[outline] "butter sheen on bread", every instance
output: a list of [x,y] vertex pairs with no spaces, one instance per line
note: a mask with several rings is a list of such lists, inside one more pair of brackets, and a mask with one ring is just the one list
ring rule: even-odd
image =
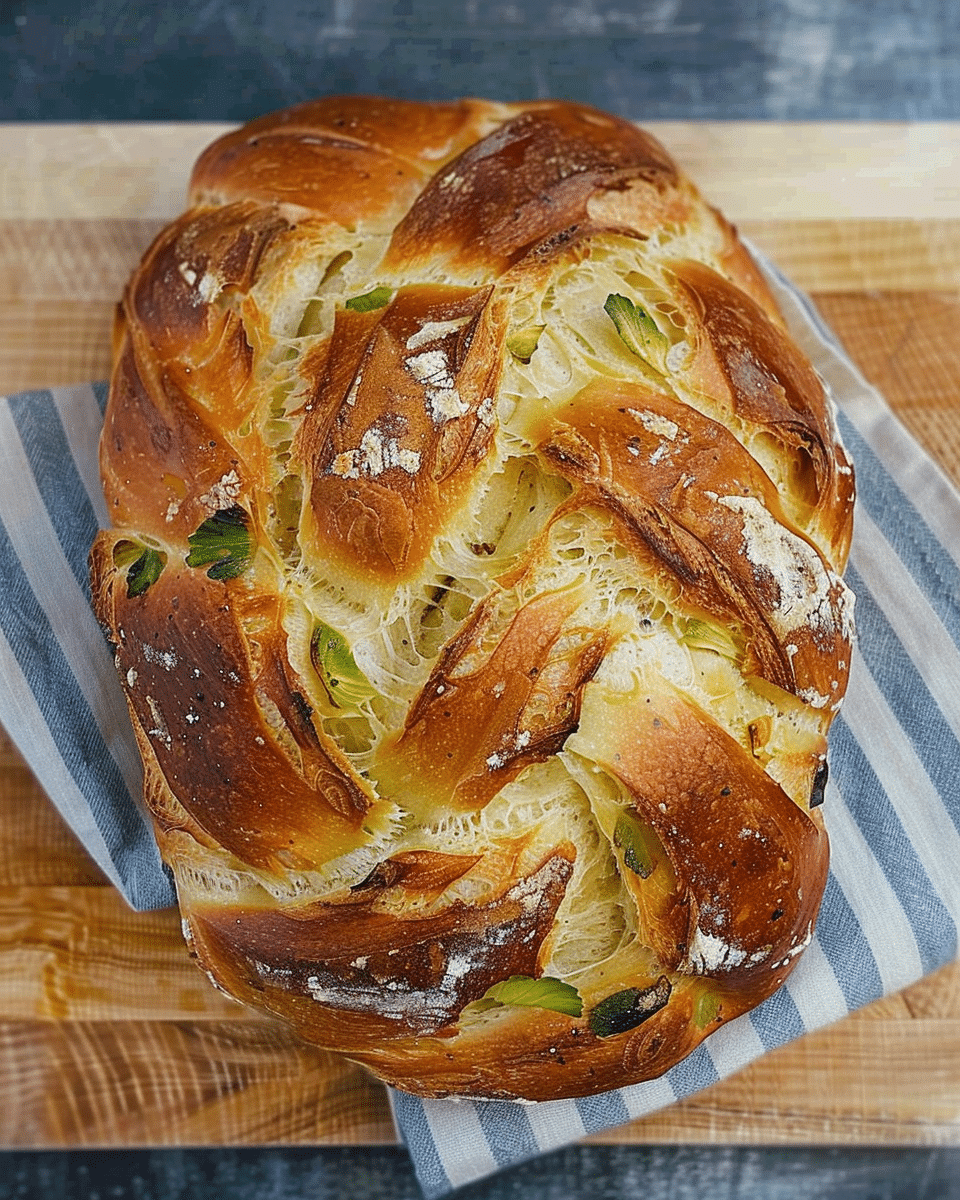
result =
[[828,729],[845,691],[851,650],[851,596],[840,578],[850,543],[854,482],[822,383],[791,338],[762,277],[730,224],[704,201],[655,139],[627,122],[575,104],[417,103],[348,96],[309,103],[255,121],[212,144],[195,165],[187,211],[158,236],[130,281],[119,314],[100,464],[113,528],[99,535],[90,555],[94,606],[113,644],[140,751],[160,850],[175,874],[187,943],[218,986],[415,1094],[541,1099],[583,1095],[656,1077],[718,1028],[779,989],[810,939],[827,876],[828,844],[821,817]]

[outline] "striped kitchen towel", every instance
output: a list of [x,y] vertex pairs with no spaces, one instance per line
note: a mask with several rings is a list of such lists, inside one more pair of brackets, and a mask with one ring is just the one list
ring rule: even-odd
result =
[[[729,1074],[767,1051],[920,978],[956,956],[960,895],[960,496],[858,373],[809,302],[768,264],[763,264],[798,341],[816,366],[839,407],[842,433],[857,467],[858,499],[849,581],[857,595],[859,643],[845,705],[831,732],[831,777],[824,810],[832,845],[831,871],[815,938],[785,987],[757,1010],[720,1029],[684,1062],[658,1080],[583,1100],[528,1104],[424,1100],[393,1092],[393,1111],[427,1197],[436,1197],[519,1161],[663,1107]],[[0,719],[63,815],[132,906],[146,909],[174,902],[172,884],[157,854],[140,796],[140,766],[109,651],[89,609],[85,554],[96,528],[106,517],[97,479],[96,448],[106,389],[88,385],[12,396],[0,405]]]

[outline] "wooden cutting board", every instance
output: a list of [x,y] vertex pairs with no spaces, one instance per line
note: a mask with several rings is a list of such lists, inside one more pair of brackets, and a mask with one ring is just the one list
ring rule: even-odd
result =
[[[391,1143],[396,1140],[384,1089],[361,1070],[301,1043],[276,1024],[246,1011],[213,990],[188,959],[175,911],[133,914],[105,881],[0,731],[0,1147],[47,1147]],[[808,292],[867,374],[937,461],[960,482],[960,125],[661,124],[652,127],[715,201]],[[179,210],[192,159],[223,127],[198,125],[0,126],[0,393],[106,377],[111,314],[128,272],[155,232]],[[960,963],[777,1052],[683,1103],[594,1140],[663,1143],[960,1145]]]

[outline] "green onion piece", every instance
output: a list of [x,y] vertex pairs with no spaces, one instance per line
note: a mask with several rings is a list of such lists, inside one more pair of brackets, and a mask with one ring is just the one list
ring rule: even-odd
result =
[[545,976],[538,979],[521,975],[515,975],[490,987],[477,1005],[481,1011],[496,1005],[506,1005],[541,1008],[577,1017],[582,1014],[582,1000],[576,988],[553,977]]
[[337,708],[354,707],[375,694],[369,682],[360,670],[344,637],[326,624],[320,623],[312,635],[310,650],[312,664],[319,677],[330,702]]
[[143,595],[159,578],[166,564],[166,556],[160,552],[146,546],[128,568],[126,577],[128,598],[134,598]]
[[741,654],[731,634],[717,625],[698,619],[689,619],[679,641],[693,648],[710,650],[732,661],[736,662],[740,660]]
[[315,298],[310,300],[306,306],[295,336],[299,338],[318,334],[322,329],[323,301]]
[[605,1038],[635,1028],[666,1006],[673,988],[665,976],[661,976],[656,983],[644,989],[630,988],[613,994],[602,1001],[591,1010],[589,1024],[591,1031],[598,1037]]
[[253,548],[253,542],[248,526],[249,519],[247,513],[237,505],[217,512],[203,523],[195,533],[189,536],[190,552],[186,559],[187,565],[193,567],[211,566],[207,573],[214,580],[223,581],[240,576],[249,564]]
[[361,312],[369,312],[386,306],[390,301],[392,294],[392,289],[384,286],[379,286],[366,293],[345,300],[345,308],[352,311]]
[[626,809],[619,816],[615,826],[613,839],[614,845],[623,851],[625,865],[642,879],[649,878],[657,864],[649,832],[642,822]]
[[720,997],[710,992],[701,992],[698,996],[693,1008],[693,1019],[698,1028],[702,1029],[718,1020],[721,1004]]
[[631,352],[648,361],[652,358],[660,359],[665,355],[669,347],[668,340],[645,310],[634,303],[626,297],[618,294],[610,294],[604,305],[604,310],[613,322],[621,339]]
[[545,329],[545,325],[532,325],[517,332],[506,340],[506,347],[513,356],[524,363],[528,363],[536,349],[541,335]]

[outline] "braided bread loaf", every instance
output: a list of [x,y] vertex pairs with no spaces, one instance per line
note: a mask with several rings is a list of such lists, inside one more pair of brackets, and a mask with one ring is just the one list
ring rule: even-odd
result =
[[364,1063],[385,1080],[419,1094],[543,1099],[586,1094],[660,1075],[720,1025],[774,993],[809,940],[826,880],[828,847],[821,819],[827,731],[847,684],[852,603],[841,579],[851,532],[853,480],[821,382],[791,340],[762,278],[735,234],[650,136],[627,123],[575,104],[407,103],[355,97],[320,100],[261,119],[216,141],[196,163],[187,212],[156,238],[130,282],[117,320],[114,370],[102,444],[102,474],[114,529],[100,534],[90,555],[96,610],[113,643],[145,767],[145,791],[162,853],[175,874],[188,944],[216,983],[233,996],[289,1020],[305,1038]]

